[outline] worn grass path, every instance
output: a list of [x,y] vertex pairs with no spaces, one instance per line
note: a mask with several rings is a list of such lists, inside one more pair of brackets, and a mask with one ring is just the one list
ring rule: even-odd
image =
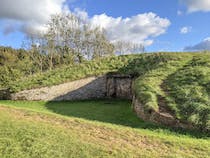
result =
[[[49,158],[89,157],[115,157],[119,158],[124,157],[193,157],[207,158],[210,157],[210,139],[204,135],[196,136],[189,133],[181,134],[172,130],[163,127],[159,127],[151,124],[147,124],[136,117],[132,112],[129,101],[112,101],[102,100],[99,101],[65,102],[53,102],[49,103],[43,102],[22,102],[0,101],[0,157],[3,158]],[[99,114],[92,115],[94,112]],[[98,118],[100,114],[101,119]]]

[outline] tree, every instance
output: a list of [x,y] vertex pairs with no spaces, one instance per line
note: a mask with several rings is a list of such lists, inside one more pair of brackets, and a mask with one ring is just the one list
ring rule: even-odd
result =
[[[70,14],[59,14],[52,16],[52,18],[48,26],[48,31],[46,35],[48,43],[49,53],[50,55],[51,51],[50,50],[58,54],[62,57],[67,55],[69,60],[74,63],[75,62],[81,62],[81,58],[91,59],[95,58],[99,58],[113,54],[114,47],[113,46],[108,40],[105,34],[105,31],[101,29],[98,27],[93,27],[90,25],[86,23],[82,23],[79,19],[78,17],[73,14],[69,13]],[[60,48],[58,49],[55,48]]]
[[95,34],[94,49],[93,58],[99,58],[107,56],[113,55],[114,50],[114,46],[108,41],[105,35],[105,31],[104,30],[100,30],[100,28],[95,28],[94,32]]
[[115,52],[121,55],[128,54],[142,53],[145,52],[145,46],[144,48],[143,44],[139,43],[128,42],[124,41],[118,41],[114,43]]
[[33,35],[27,37],[28,40],[25,44],[25,49],[29,50],[30,58],[37,69],[37,66],[40,72],[48,69],[50,70],[57,66],[63,65],[67,65],[71,64],[80,63],[86,60],[98,59],[106,56],[113,55],[114,47],[109,41],[106,36],[106,34],[104,30],[98,27],[94,27],[87,23],[82,23],[78,17],[71,13],[67,14],[63,13],[61,14],[57,14],[52,16],[47,26],[47,31],[42,34],[40,33]]
[[28,35],[26,41],[24,42],[22,47],[24,47],[27,51],[28,49],[28,54],[32,63],[33,63],[31,69],[31,73],[38,71],[35,69],[39,69],[40,72],[42,72],[47,69],[46,66],[47,63],[46,62],[47,57],[46,56],[46,50],[45,46],[46,41],[43,35],[39,34],[40,35]]

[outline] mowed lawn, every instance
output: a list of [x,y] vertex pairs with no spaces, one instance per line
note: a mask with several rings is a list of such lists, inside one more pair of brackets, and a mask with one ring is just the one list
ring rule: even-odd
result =
[[119,158],[124,157],[194,157],[206,158],[210,157],[210,138],[207,133],[202,133],[194,131],[185,131],[172,129],[147,123],[136,117],[131,107],[131,102],[126,100],[100,100],[96,101],[85,101],[63,102],[38,102],[16,101],[0,101],[0,158],[56,158],[85,157],[89,158],[94,157],[115,157]]

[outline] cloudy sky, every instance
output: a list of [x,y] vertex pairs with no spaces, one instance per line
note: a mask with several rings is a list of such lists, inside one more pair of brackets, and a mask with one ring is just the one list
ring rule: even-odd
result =
[[90,22],[91,24],[105,28],[107,32],[109,40],[113,42],[120,40],[138,43],[142,43],[146,46],[146,50],[150,52],[155,51],[189,51],[210,49],[210,0],[131,0],[52,0],[0,0],[0,45],[11,46],[17,48],[21,47],[25,35],[29,34],[33,34],[39,31],[44,31],[46,27],[45,26],[49,20],[50,15],[63,12],[71,12]]

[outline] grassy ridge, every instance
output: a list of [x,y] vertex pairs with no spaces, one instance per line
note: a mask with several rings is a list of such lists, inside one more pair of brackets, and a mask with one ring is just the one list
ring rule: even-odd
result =
[[181,55],[183,54],[171,54],[173,55],[168,56],[172,58],[166,58],[165,60],[161,61],[161,57],[160,59],[154,59],[156,60],[160,60],[160,62],[156,65],[154,69],[151,69],[147,72],[136,79],[134,87],[135,93],[136,95],[141,101],[144,106],[146,111],[153,110],[157,111],[159,110],[158,103],[158,96],[160,96],[165,97],[166,95],[164,91],[162,90],[161,85],[166,78],[171,74],[181,67],[188,61],[192,58],[192,56],[187,54]]
[[210,58],[210,54],[198,54],[190,54],[180,55],[180,58],[177,60],[171,60],[163,63],[155,69],[148,72],[138,78],[135,82],[135,92],[139,99],[145,107],[145,111],[153,110],[158,111],[159,109],[159,104],[158,97],[164,98],[168,108],[172,111],[177,118],[191,123],[201,129],[210,129],[210,93],[209,89],[210,81],[210,71],[209,66]]
[[[24,102],[2,101],[0,103],[4,105],[0,107],[0,157],[4,158],[8,157],[13,158],[38,157],[49,158],[86,157],[158,157],[200,157],[204,158],[210,156],[210,142],[208,137],[196,138],[188,133],[185,135],[172,132],[168,129],[149,124],[145,126],[145,122],[140,120],[132,114],[130,107],[130,102],[126,101],[121,101],[104,100],[100,101],[66,102]],[[92,116],[94,108],[102,117]],[[110,114],[106,112],[110,110]],[[112,115],[117,112],[117,115]],[[10,108],[4,106],[10,106]]]

